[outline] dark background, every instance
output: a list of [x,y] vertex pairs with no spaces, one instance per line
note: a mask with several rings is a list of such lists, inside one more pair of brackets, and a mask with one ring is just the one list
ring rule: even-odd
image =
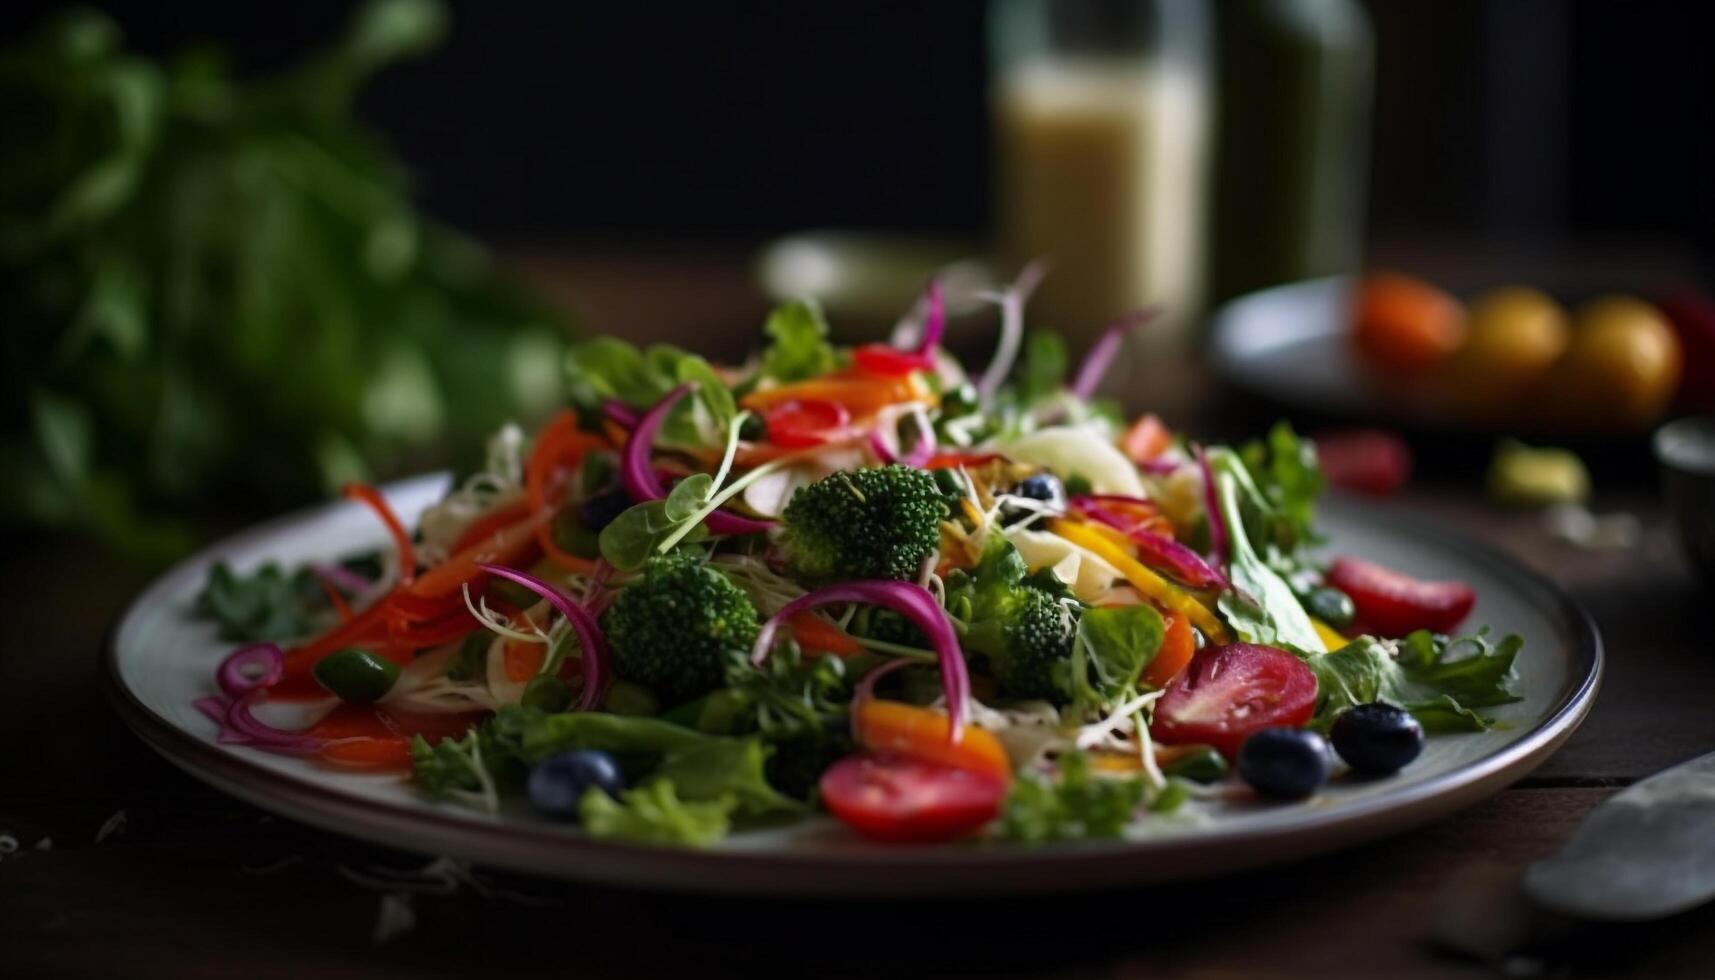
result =
[[[787,230],[824,226],[918,229],[981,236],[990,218],[983,3],[947,2],[648,4],[634,3],[454,3],[452,37],[431,57],[385,72],[368,91],[364,111],[411,163],[429,211],[499,244],[536,248],[628,241],[658,247],[751,243]],[[1578,0],[1371,0],[1379,54],[1371,223],[1380,238],[1474,239],[1503,244],[1640,243],[1709,259],[1715,244],[1715,3]],[[264,72],[335,34],[350,4],[300,0],[266,5],[203,2],[107,4],[137,49],[161,55],[198,38],[230,45],[242,70]],[[54,5],[27,2],[0,13],[0,32],[15,36]]]

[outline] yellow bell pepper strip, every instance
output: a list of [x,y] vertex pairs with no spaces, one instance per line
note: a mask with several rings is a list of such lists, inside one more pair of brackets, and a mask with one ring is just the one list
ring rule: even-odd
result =
[[1311,617],[1311,623],[1316,633],[1326,647],[1327,651],[1331,652],[1347,645],[1348,639],[1328,624],[1317,618]]
[[1048,526],[1052,532],[1091,551],[1111,564],[1143,595],[1168,611],[1183,615],[1212,641],[1218,643],[1230,642],[1231,635],[1225,626],[1213,612],[1194,597],[1144,566],[1108,538],[1087,525],[1063,519],[1054,519]]

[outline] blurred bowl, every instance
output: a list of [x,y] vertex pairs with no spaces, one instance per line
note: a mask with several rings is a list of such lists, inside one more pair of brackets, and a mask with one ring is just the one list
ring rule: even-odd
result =
[[1654,452],[1662,468],[1669,512],[1676,525],[1685,554],[1708,588],[1715,589],[1715,417],[1683,417],[1656,430],[1653,440]]
[[949,314],[954,317],[981,309],[980,293],[998,288],[988,264],[973,257],[977,250],[967,244],[917,237],[866,232],[829,230],[802,233],[779,239],[766,246],[756,258],[755,274],[762,291],[774,302],[807,297],[817,300],[825,310],[837,340],[852,342],[884,339],[893,325],[915,304],[932,277],[941,280]]

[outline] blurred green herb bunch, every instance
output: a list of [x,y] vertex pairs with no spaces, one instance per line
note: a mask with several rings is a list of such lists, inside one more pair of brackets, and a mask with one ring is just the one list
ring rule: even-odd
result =
[[258,511],[445,450],[468,449],[506,419],[530,420],[560,400],[564,323],[499,277],[479,247],[413,211],[403,168],[353,114],[356,91],[377,68],[433,47],[446,31],[445,10],[432,0],[375,0],[359,8],[343,40],[284,74],[243,82],[232,78],[218,49],[191,50],[163,65],[125,52],[115,22],[93,11],[72,11],[0,55],[0,343],[4,351],[0,414],[0,522],[86,529],[131,554],[160,559],[182,548],[186,537],[173,518],[216,499]]

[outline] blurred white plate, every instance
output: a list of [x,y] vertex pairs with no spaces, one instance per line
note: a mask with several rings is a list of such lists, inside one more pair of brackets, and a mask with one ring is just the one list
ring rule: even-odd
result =
[[[1334,547],[1432,578],[1463,578],[1481,595],[1472,620],[1528,639],[1518,665],[1525,700],[1496,710],[1506,727],[1487,733],[1434,738],[1421,758],[1396,778],[1370,781],[1338,780],[1316,798],[1301,804],[1223,803],[1198,820],[1152,819],[1136,839],[1026,848],[988,844],[892,847],[857,841],[825,817],[785,828],[746,832],[707,852],[590,841],[573,828],[541,821],[523,807],[495,816],[424,799],[400,778],[335,772],[302,760],[216,743],[216,727],[190,706],[194,699],[214,692],[212,672],[229,648],[191,610],[210,563],[225,559],[241,571],[269,559],[291,564],[386,544],[371,515],[350,503],[332,504],[267,523],[222,542],[172,569],[135,600],[116,626],[103,659],[112,698],[128,724],[155,749],[189,773],[263,808],[331,831],[426,854],[445,854],[539,875],[705,892],[823,895],[928,895],[1063,891],[1210,875],[1349,846],[1444,816],[1504,787],[1541,762],[1578,726],[1594,699],[1601,670],[1601,644],[1590,619],[1552,585],[1506,558],[1402,511],[1330,500],[1323,520]],[[425,477],[393,485],[386,494],[408,521],[443,492],[445,477]]]

